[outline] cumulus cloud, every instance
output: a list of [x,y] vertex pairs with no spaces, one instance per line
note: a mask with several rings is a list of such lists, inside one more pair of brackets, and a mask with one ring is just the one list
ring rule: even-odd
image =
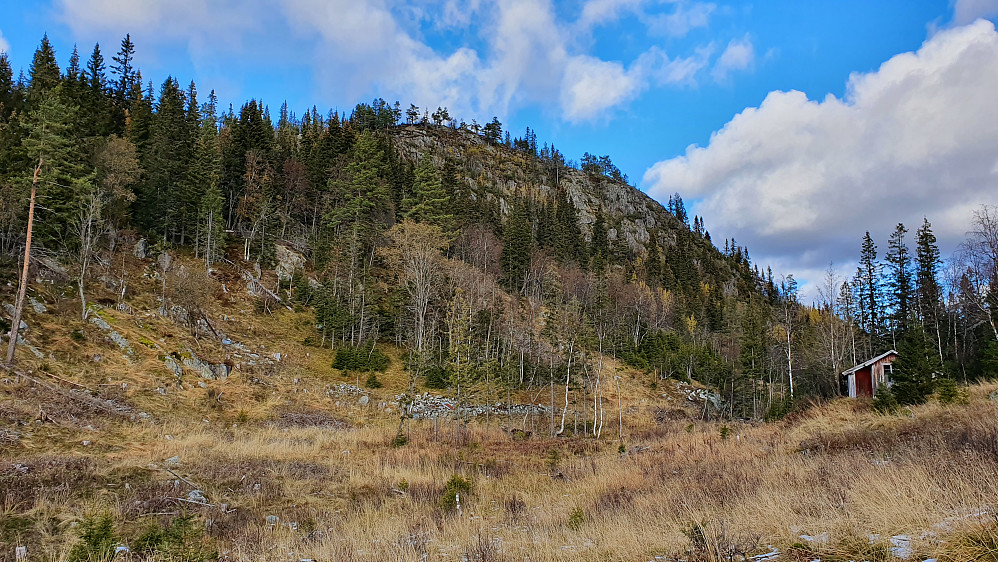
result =
[[561,93],[561,103],[566,120],[574,122],[587,120],[604,113],[610,109],[633,99],[652,84],[661,86],[670,85],[694,85],[695,75],[707,65],[710,50],[703,50],[689,57],[671,59],[660,49],[652,47],[637,58],[626,69],[621,63],[604,61],[597,58],[583,55],[571,57],[565,68]]
[[851,75],[843,99],[830,95],[822,100],[812,100],[799,91],[772,91],[758,108],[747,108],[711,136],[708,146],[689,146],[684,155],[654,164],[645,174],[643,182],[651,195],[662,200],[675,191],[694,202],[694,211],[708,218],[708,226],[717,239],[734,236],[741,244],[747,244],[755,259],[816,280],[827,263],[854,263],[863,231],[869,230],[885,249],[888,234],[899,221],[914,229],[928,216],[945,251],[952,250],[965,234],[970,210],[983,203],[998,203],[998,114],[994,110],[994,92],[998,91],[998,36],[992,23],[980,19],[971,25],[940,32],[925,42],[918,51],[896,55],[874,72]]
[[953,23],[956,25],[964,25],[970,23],[979,18],[988,18],[998,16],[998,0],[956,0],[954,6]]
[[718,82],[722,82],[726,80],[731,72],[746,70],[753,66],[755,59],[755,53],[753,44],[750,38],[747,36],[741,39],[732,39],[718,58],[711,72],[712,77]]
[[3,35],[2,30],[0,30],[0,52],[9,52],[10,47],[9,42],[7,42]]
[[603,61],[590,56],[576,56],[569,61],[564,75],[565,85],[562,91],[562,104],[567,120],[574,121],[588,118],[633,97],[642,86],[642,78],[636,69],[626,70],[620,63]]
[[[563,118],[573,122],[600,119],[652,87],[696,84],[697,75],[709,67],[712,49],[702,46],[677,56],[669,56],[653,43],[656,32],[676,37],[708,24],[715,5],[687,0],[585,0],[573,21],[557,16],[551,0],[334,0],[54,0],[62,19],[80,38],[89,39],[130,32],[144,44],[185,45],[195,63],[215,68],[228,56],[292,60],[312,66],[320,93],[341,99],[357,99],[370,93],[414,102],[422,106],[447,105],[455,115],[485,117],[504,114],[528,104],[559,104]],[[591,33],[595,27],[615,23],[630,13],[646,26],[645,51],[629,61],[602,60],[591,51]],[[733,42],[722,55],[713,71],[724,74],[751,65],[751,43]],[[457,35],[458,41],[445,48],[427,41],[422,34],[429,29]]]

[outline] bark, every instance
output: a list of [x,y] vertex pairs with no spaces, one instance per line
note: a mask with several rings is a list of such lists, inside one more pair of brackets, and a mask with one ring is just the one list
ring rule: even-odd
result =
[[15,308],[15,312],[12,322],[6,360],[8,367],[13,367],[17,339],[26,293],[30,260],[30,255],[36,192],[43,160],[40,158],[33,174],[32,186],[29,207],[29,212],[26,235],[24,259],[17,302]]

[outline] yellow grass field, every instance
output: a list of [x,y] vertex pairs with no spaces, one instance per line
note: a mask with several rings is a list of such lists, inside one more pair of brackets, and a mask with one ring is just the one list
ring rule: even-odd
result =
[[[779,423],[700,422],[695,408],[671,383],[652,391],[641,374],[611,363],[608,368],[621,376],[624,441],[618,441],[616,389],[607,384],[603,437],[578,435],[551,439],[546,416],[479,418],[462,428],[452,419],[408,421],[404,446],[392,446],[399,420],[393,398],[408,385],[397,350],[384,348],[394,360],[367,404],[329,389],[359,380],[330,368],[333,351],[302,345],[311,328],[310,314],[279,309],[272,315],[255,313],[249,298],[225,296],[232,320],[218,320],[218,327],[261,357],[280,351],[283,360],[235,371],[224,380],[205,380],[186,370],[179,380],[164,367],[163,356],[175,352],[222,359],[218,342],[194,341],[184,329],[155,315],[154,280],[148,282],[150,296],[131,303],[131,314],[106,307],[100,315],[133,345],[132,357],[125,357],[94,324],[83,324],[73,302],[48,296],[49,313],[28,315],[30,342],[48,353],[42,360],[21,349],[19,366],[31,379],[7,373],[0,381],[0,560],[13,560],[15,546],[26,546],[28,560],[77,560],[87,525],[109,515],[115,543],[130,551],[91,559],[201,560],[216,554],[221,560],[398,560],[557,561],[736,560],[773,552],[772,560],[943,560],[998,560],[998,384],[971,386],[967,404],[944,406],[932,401],[894,416],[878,416],[866,402],[843,399],[798,410]],[[182,514],[194,517],[182,549],[140,552],[140,538],[151,529],[165,529]],[[548,395],[517,394],[515,400],[547,403]],[[104,407],[110,403],[128,407],[116,413]]]

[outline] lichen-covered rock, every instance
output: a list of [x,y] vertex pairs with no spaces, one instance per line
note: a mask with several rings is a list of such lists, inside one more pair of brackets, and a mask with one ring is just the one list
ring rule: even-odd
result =
[[133,249],[133,255],[137,258],[144,259],[148,257],[148,244],[145,238],[141,238],[136,243]]
[[164,363],[168,370],[169,370],[177,377],[181,377],[183,372],[183,368],[176,361],[172,356],[165,356]]
[[[530,196],[535,199],[555,200],[559,189],[565,189],[567,198],[576,209],[580,230],[587,241],[591,241],[592,228],[600,212],[608,222],[608,238],[613,242],[625,245],[628,251],[639,256],[645,255],[650,236],[649,229],[687,229],[675,217],[649,196],[624,182],[563,166],[556,175],[543,171],[537,172],[535,163],[528,160],[529,156],[501,145],[492,145],[476,134],[443,127],[409,126],[395,129],[396,148],[402,157],[416,161],[428,155],[439,169],[449,157],[465,166],[466,187],[472,199],[496,199],[503,215],[510,213],[510,202],[514,196]],[[661,247],[672,244],[675,237],[666,235],[659,240]]]
[[110,326],[110,324],[100,316],[95,314],[96,315],[91,316],[89,321],[103,331],[122,351],[126,352],[130,356],[135,354],[128,340]]
[[283,281],[292,279],[295,272],[303,269],[305,263],[305,259],[303,255],[287,244],[281,243],[275,243],[275,257],[277,262],[276,273],[279,279]]
[[47,312],[47,307],[42,303],[38,300],[32,296],[28,296],[28,301],[33,311],[37,314],[42,314]]

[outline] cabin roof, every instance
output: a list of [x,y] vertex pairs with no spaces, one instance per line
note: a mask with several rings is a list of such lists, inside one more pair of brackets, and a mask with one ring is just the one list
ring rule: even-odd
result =
[[891,355],[898,355],[897,351],[892,349],[867,361],[863,363],[853,367],[847,370],[842,373],[844,375],[848,375],[853,373],[859,370],[872,365],[885,358]]

